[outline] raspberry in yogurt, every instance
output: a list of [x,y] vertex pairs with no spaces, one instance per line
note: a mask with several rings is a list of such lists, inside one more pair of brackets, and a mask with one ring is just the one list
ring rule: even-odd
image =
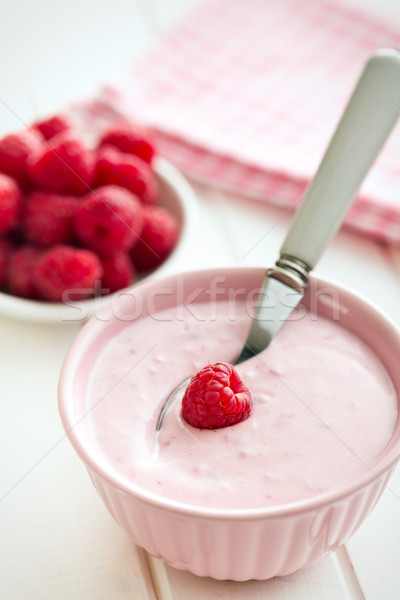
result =
[[91,374],[86,398],[87,418],[95,444],[113,468],[132,483],[157,495],[194,506],[229,509],[257,508],[297,502],[339,489],[374,467],[375,460],[387,445],[395,426],[397,415],[396,394],[389,375],[375,354],[362,340],[333,320],[320,316],[316,319],[308,313],[285,324],[267,349],[257,356],[237,366],[236,370],[252,395],[251,415],[243,422],[216,430],[198,429],[188,424],[181,416],[181,403],[178,399],[166,416],[161,431],[156,435],[156,422],[165,399],[177,384],[209,363],[233,360],[241,348],[249,327],[249,316],[245,303],[236,302],[234,319],[227,301],[220,301],[216,314],[210,314],[210,307],[204,302],[184,311],[170,308],[130,323],[103,347]]

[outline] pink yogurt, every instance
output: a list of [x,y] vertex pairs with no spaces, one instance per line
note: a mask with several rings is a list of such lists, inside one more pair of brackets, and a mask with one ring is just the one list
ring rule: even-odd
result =
[[192,303],[189,308],[169,307],[128,324],[104,344],[92,368],[86,392],[86,418],[93,442],[107,463],[127,481],[159,496],[190,505],[221,509],[236,509],[270,507],[310,499],[344,487],[368,471],[373,471],[375,462],[390,440],[397,418],[397,398],[391,379],[375,354],[359,337],[341,326],[337,320],[299,310],[284,326],[267,349],[258,356],[238,366],[237,370],[252,394],[253,405],[250,417],[240,424],[213,431],[194,429],[181,418],[179,398],[168,414],[161,430],[156,436],[156,421],[167,396],[177,384],[209,362],[232,361],[241,348],[250,324],[248,305],[245,301],[230,302],[224,299],[216,304]]

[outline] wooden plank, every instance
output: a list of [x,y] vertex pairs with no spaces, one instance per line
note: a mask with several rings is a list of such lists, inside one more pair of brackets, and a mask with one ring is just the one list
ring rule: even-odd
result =
[[167,570],[167,567],[164,561],[157,559],[149,554],[144,552],[147,558],[149,569],[151,573],[154,587],[157,596],[157,600],[175,600],[175,595],[173,594],[171,585]]
[[[159,563],[156,576],[160,576],[160,583],[167,575],[170,587],[168,589],[172,589],[174,600],[211,600],[225,598],[232,600],[262,600],[267,598],[272,600],[310,600],[314,598],[320,600],[360,600],[350,596],[346,582],[338,570],[338,564],[332,555],[324,558],[316,564],[285,577],[276,577],[267,581],[257,581],[253,580],[247,582],[219,581],[209,578],[198,577],[188,572],[180,571],[166,565],[157,559],[152,559],[153,563]],[[168,590],[166,595],[161,594],[160,600],[172,600]],[[167,589],[160,584],[160,590]]]

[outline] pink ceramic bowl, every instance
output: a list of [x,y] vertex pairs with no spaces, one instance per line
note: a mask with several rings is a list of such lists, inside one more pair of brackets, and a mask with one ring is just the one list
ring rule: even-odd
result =
[[[258,289],[264,274],[263,269],[235,269],[189,273],[139,285],[112,303],[97,317],[92,318],[75,340],[64,363],[59,386],[59,403],[62,420],[70,441],[85,464],[96,488],[112,515],[138,545],[177,568],[191,571],[197,575],[236,580],[265,579],[294,572],[336,549],[354,533],[379,499],[400,456],[400,422],[398,418],[393,436],[372,469],[346,487],[308,500],[270,508],[231,510],[214,510],[206,506],[199,508],[159,497],[126,480],[106,462],[94,443],[85,418],[85,391],[92,366],[104,343],[129,324],[138,304],[146,308],[146,298],[157,296],[157,308],[161,309],[176,303],[176,295],[154,294],[157,289],[179,289],[183,303],[196,288],[207,292],[212,278],[225,277],[226,288]],[[400,398],[400,334],[388,319],[366,301],[333,283],[313,278],[303,303],[329,317],[332,313],[332,301],[336,302],[340,322],[366,341],[380,358],[392,379],[397,393]]]

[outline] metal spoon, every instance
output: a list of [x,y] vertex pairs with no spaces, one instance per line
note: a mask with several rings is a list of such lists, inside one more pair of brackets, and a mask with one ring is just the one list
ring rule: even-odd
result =
[[[326,247],[339,228],[356,195],[357,191],[397,120],[400,113],[400,50],[386,49],[376,52],[368,61],[351,97],[317,171],[305,194],[281,249],[279,258],[274,267],[267,271],[259,296],[257,309],[251,323],[250,330],[242,350],[232,364],[236,365],[253,357],[266,348],[304,295],[310,270],[315,266]],[[155,430],[159,431],[167,412],[179,393],[190,382],[190,377],[175,388],[167,399],[158,418]]]

